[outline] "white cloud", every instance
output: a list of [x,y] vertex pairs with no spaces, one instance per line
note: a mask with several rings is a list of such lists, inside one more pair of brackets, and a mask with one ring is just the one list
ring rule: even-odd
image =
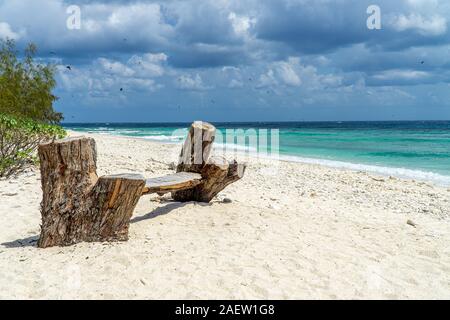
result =
[[256,20],[247,16],[242,15],[238,15],[234,12],[230,12],[228,16],[228,18],[231,22],[234,31],[237,35],[244,36],[249,36],[249,32],[250,28],[254,25]]
[[319,77],[320,79],[321,84],[327,87],[339,87],[342,85],[343,79],[341,76],[330,74],[325,74],[327,75],[322,75]]
[[128,64],[132,65],[135,70],[140,76],[149,77],[159,77],[165,75],[165,70],[164,65],[168,58],[166,54],[162,53],[155,54],[149,53],[142,56],[134,55],[128,60]]
[[286,61],[279,61],[272,63],[268,71],[260,76],[258,82],[258,87],[260,88],[279,85],[285,85],[293,87],[301,86],[302,82],[296,70],[299,68],[299,59],[291,57]]
[[132,78],[125,81],[125,85],[130,87],[134,89],[136,88],[153,91],[162,87],[162,85],[160,85],[156,84],[155,80],[151,79]]
[[229,84],[228,87],[231,88],[242,88],[244,85],[242,81],[241,80],[233,79],[232,79]]
[[21,35],[20,34],[13,31],[8,23],[4,22],[0,22],[0,39],[10,39],[15,40],[19,39]]
[[179,89],[197,91],[206,90],[210,88],[206,86],[205,86],[201,77],[198,73],[194,76],[188,75],[182,75],[177,78],[176,85]]
[[223,83],[227,83],[227,87],[230,88],[240,88],[244,87],[243,77],[242,76],[241,69],[237,67],[231,66],[226,66],[221,69],[219,78],[220,78]]
[[293,86],[300,86],[302,82],[300,78],[294,69],[299,63],[299,59],[291,58],[286,62],[281,62],[277,63],[276,68],[276,70],[280,78],[286,85]]
[[395,70],[390,70],[384,71],[373,76],[374,79],[381,80],[415,80],[427,77],[429,76],[429,73],[423,71],[409,70],[399,70],[393,69]]
[[65,66],[61,65],[58,68],[58,74],[64,88],[68,91],[83,91],[88,92],[90,96],[103,97],[114,95],[114,92],[121,93],[132,91],[143,91],[152,92],[163,87],[163,85],[156,82],[154,78],[160,77],[165,73],[164,64],[167,59],[166,55],[162,53],[153,54],[149,53],[140,56],[136,55],[132,56],[126,63],[104,58],[97,58],[92,64],[87,67],[79,68],[74,67],[69,71]]
[[411,6],[415,8],[430,7],[434,7],[438,6],[439,2],[439,0],[406,0],[407,3]]
[[447,29],[447,22],[446,18],[438,15],[434,15],[428,18],[426,18],[419,14],[413,13],[407,16],[403,15],[395,17],[391,23],[395,30],[399,31],[412,30],[417,30],[421,34],[427,36],[437,36],[446,33]]
[[274,86],[278,85],[278,82],[275,77],[274,71],[271,69],[270,69],[267,71],[268,72],[259,76],[257,88],[262,88]]
[[105,71],[119,76],[125,77],[129,77],[135,75],[135,71],[132,69],[121,63],[117,61],[113,61],[105,58],[99,58],[98,61],[99,63]]

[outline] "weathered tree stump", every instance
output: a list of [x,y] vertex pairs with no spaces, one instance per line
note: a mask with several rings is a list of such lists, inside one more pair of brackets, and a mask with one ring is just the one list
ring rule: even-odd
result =
[[202,169],[209,158],[215,138],[216,128],[212,125],[206,122],[196,121],[191,126],[188,134],[181,151],[177,168],[177,172],[188,172],[201,173]]
[[38,150],[40,161],[43,198],[41,205],[42,222],[40,239],[37,244],[40,248],[71,245],[83,241],[123,241],[128,239],[128,228],[131,215],[141,195],[145,182],[144,178],[138,175],[128,175],[106,176],[99,179],[96,172],[96,147],[94,139],[81,137],[64,139],[40,145]]
[[177,167],[177,172],[189,172],[200,173],[202,177],[201,183],[191,189],[173,192],[172,196],[174,200],[182,202],[192,201],[205,202],[209,202],[220,192],[230,184],[242,178],[245,172],[246,164],[239,164],[235,161],[229,162],[223,157],[210,157],[213,143],[215,139],[215,134],[216,130],[214,126],[208,123],[202,122],[195,122],[190,128],[188,136],[184,144],[180,154],[179,163]]

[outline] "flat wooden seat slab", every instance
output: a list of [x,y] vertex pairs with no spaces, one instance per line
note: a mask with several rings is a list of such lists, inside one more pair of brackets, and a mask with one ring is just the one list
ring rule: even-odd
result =
[[155,193],[165,193],[190,189],[200,184],[202,178],[201,174],[196,173],[184,172],[180,172],[165,176],[147,179],[145,186],[142,193],[144,195]]

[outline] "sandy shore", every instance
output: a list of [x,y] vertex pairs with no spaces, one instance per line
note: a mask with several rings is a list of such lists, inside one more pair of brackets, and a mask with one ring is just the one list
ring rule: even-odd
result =
[[[209,205],[194,203],[183,204],[171,201],[168,197],[149,196],[141,198],[132,220],[129,241],[124,243],[84,243],[64,248],[37,249],[35,245],[39,234],[41,189],[39,171],[32,170],[10,181],[0,181],[0,298],[64,298],[236,299],[371,298],[393,299],[404,298],[450,298],[450,189],[430,184],[299,163],[279,162],[278,167],[270,160],[249,159],[249,168],[244,179],[226,189],[218,198]],[[142,140],[91,134],[97,140],[99,174],[134,172],[150,177],[171,173],[169,163],[175,160],[180,146],[154,143]],[[231,199],[231,203],[222,203],[224,197]],[[411,219],[416,227],[406,223]]]

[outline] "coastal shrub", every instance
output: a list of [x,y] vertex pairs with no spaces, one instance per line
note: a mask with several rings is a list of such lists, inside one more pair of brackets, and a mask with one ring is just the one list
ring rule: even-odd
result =
[[52,92],[56,85],[56,81],[54,77],[55,69],[55,65],[40,63],[34,58],[37,50],[35,45],[29,44],[22,55],[16,50],[16,46],[14,40],[8,40],[4,41],[0,40],[0,113],[4,113],[20,117],[27,117],[41,122],[57,124],[63,119],[62,114],[54,111],[53,104],[58,98]]
[[65,130],[61,127],[57,125],[47,124],[29,119],[30,118],[16,117],[0,113],[0,177],[10,177],[21,172],[29,166],[37,163],[37,158],[36,153],[37,147],[40,143],[56,139],[63,138],[66,134]]

